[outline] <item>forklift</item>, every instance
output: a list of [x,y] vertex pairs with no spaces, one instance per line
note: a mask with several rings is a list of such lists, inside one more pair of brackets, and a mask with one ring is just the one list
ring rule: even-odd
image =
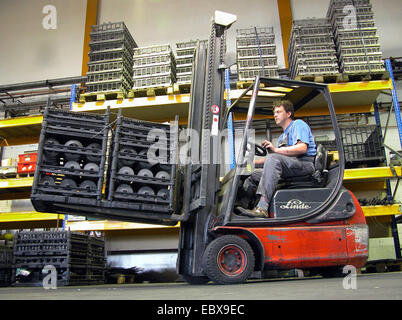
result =
[[[210,37],[207,43],[198,41],[194,59],[186,141],[188,162],[178,168],[180,178],[176,188],[179,195],[175,211],[169,214],[154,212],[138,212],[124,208],[116,209],[105,206],[101,200],[97,207],[78,204],[52,202],[50,207],[44,206],[37,194],[32,193],[31,200],[38,211],[76,214],[124,221],[169,225],[181,224],[177,263],[177,273],[189,284],[205,284],[211,281],[220,284],[241,284],[251,277],[263,277],[266,270],[279,270],[300,269],[323,275],[338,273],[348,264],[360,269],[365,265],[368,255],[368,229],[362,209],[353,194],[342,186],[345,160],[341,137],[331,96],[327,85],[315,83],[276,78],[256,77],[254,81],[230,107],[224,107],[224,75],[228,65],[225,61],[226,31],[236,20],[236,16],[217,11],[211,25]],[[253,173],[252,162],[254,155],[265,156],[267,151],[252,140],[253,119],[256,115],[273,116],[273,102],[278,99],[289,100],[294,104],[295,112],[317,99],[327,104],[336,140],[339,159],[335,165],[329,167],[327,153],[323,146],[318,145],[313,176],[293,177],[281,183],[270,204],[270,218],[252,218],[236,214],[236,206],[245,204],[251,207],[256,202],[255,195],[244,191],[243,182]],[[229,113],[246,114],[244,132],[234,167],[226,172],[221,160],[226,141],[220,134],[225,131]]]

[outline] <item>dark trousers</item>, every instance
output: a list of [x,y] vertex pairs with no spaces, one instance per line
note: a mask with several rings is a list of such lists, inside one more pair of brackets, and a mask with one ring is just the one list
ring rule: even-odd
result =
[[303,161],[296,157],[291,157],[279,154],[273,153],[267,155],[263,169],[256,169],[245,181],[243,187],[248,193],[252,190],[258,194],[256,195],[264,196],[268,204],[269,203],[274,193],[281,178],[285,178],[295,176],[300,176],[313,174],[315,169],[312,161]]

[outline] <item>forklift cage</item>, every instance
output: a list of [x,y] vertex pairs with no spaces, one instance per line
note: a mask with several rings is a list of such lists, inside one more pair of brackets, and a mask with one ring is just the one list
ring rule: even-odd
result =
[[240,179],[240,175],[246,154],[249,137],[249,132],[255,114],[272,115],[272,109],[268,111],[267,106],[257,106],[257,102],[260,92],[265,94],[263,96],[271,101],[264,101],[268,103],[279,99],[290,100],[294,105],[295,112],[311,101],[319,95],[322,94],[327,104],[335,136],[336,145],[339,153],[339,172],[337,177],[335,186],[327,199],[319,206],[310,212],[293,218],[275,218],[269,219],[263,222],[265,224],[274,225],[301,222],[316,217],[330,206],[342,187],[345,159],[340,130],[337,121],[336,114],[332,99],[327,85],[311,82],[261,77],[257,76],[253,84],[248,87],[233,103],[225,112],[223,124],[225,124],[230,112],[245,112],[245,108],[240,106],[240,102],[252,89],[252,93],[247,111],[247,118],[244,130],[244,134],[235,168],[231,171],[234,171],[234,176],[230,190],[229,202],[224,213],[223,225],[256,225],[260,225],[261,221],[253,221],[240,219],[232,220],[233,209]]

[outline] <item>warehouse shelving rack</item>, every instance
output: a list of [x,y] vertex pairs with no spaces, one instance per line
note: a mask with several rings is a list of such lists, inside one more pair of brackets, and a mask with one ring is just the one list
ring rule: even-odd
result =
[[[161,122],[172,121],[179,115],[179,124],[186,124],[190,94],[169,94],[159,96],[76,103],[71,103],[71,111],[79,112],[104,113],[106,108],[110,107],[111,117],[120,109],[123,116],[141,120]],[[373,104],[382,91],[393,89],[392,79],[363,82],[335,83],[328,85],[338,114],[364,113],[373,111]],[[0,120],[0,135],[3,139],[0,146],[25,144],[38,142],[42,120],[42,116],[29,117]],[[350,169],[345,171],[345,185],[353,187],[360,186],[363,180],[369,184],[384,186],[387,179],[393,179],[402,176],[401,167],[380,167],[378,168]],[[18,226],[18,228],[37,226],[48,225],[50,221],[54,224],[65,216],[33,212],[0,213],[0,229],[10,229],[10,226]],[[146,225],[111,221],[66,221],[66,227],[76,231],[95,230],[126,230],[156,228],[161,226]],[[16,199],[29,198],[33,177],[24,178],[0,179],[0,199]],[[317,97],[297,112],[296,116],[326,115],[323,102]],[[400,213],[398,205],[387,208],[383,206],[362,208],[367,216],[395,215]],[[231,90],[230,98],[234,100],[241,98],[246,104],[249,100],[250,96],[240,97],[243,90]],[[234,120],[244,119],[244,114],[234,114]],[[163,228],[179,228],[177,226]]]

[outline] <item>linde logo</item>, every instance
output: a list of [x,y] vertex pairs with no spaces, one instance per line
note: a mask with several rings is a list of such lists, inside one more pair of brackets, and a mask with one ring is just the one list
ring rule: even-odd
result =
[[283,209],[294,209],[298,210],[309,209],[311,208],[311,206],[306,204],[303,202],[297,199],[291,199],[293,200],[289,200],[286,205],[281,205],[280,208]]

